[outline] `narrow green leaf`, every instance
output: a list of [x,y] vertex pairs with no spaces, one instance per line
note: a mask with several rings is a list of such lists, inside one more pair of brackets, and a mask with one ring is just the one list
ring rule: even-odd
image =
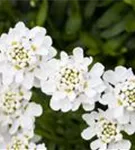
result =
[[135,30],[135,16],[132,12],[128,18],[127,17],[126,26],[126,31],[129,32],[134,32]]
[[37,15],[36,20],[36,24],[40,26],[43,26],[45,22],[47,17],[48,7],[48,1],[47,0],[43,0],[41,6],[40,4],[40,8]]
[[122,2],[118,2],[116,3],[112,6],[101,16],[97,22],[98,29],[99,28],[106,28],[111,25],[119,21],[120,19],[121,21],[122,15],[121,16],[122,12],[126,10],[127,6],[127,5]]
[[69,17],[69,19],[67,21],[65,31],[67,34],[74,34],[78,32],[81,27],[81,16],[77,13],[78,14],[74,13]]
[[128,36],[124,34],[124,35],[119,36],[116,38],[111,39],[106,42],[105,43],[103,46],[104,54],[107,55],[116,56],[118,54],[123,53],[119,51],[118,53],[117,50],[121,48],[124,41],[125,41],[127,37]]
[[130,11],[127,15],[122,18],[123,19],[119,21],[119,22],[112,26],[106,29],[101,33],[101,37],[108,39],[109,38],[117,35],[125,31],[126,27],[126,25],[127,19],[128,21],[131,16],[131,15]]
[[97,5],[97,2],[99,1],[95,0],[90,0],[89,2],[88,0],[85,10],[84,15],[86,19],[90,19],[94,13]]

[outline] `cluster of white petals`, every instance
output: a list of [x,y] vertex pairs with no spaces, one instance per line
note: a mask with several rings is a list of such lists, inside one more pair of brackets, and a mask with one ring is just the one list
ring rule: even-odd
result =
[[126,140],[124,140],[122,134],[121,135],[122,128],[120,124],[111,116],[112,111],[108,110],[104,112],[104,111],[99,110],[99,112],[94,111],[90,113],[85,114],[83,115],[83,119],[85,120],[89,127],[83,130],[82,134],[81,132],[82,137],[86,140],[88,140],[94,137],[96,137],[95,141],[92,141],[90,145],[91,149],[94,150],[126,150],[130,149],[131,145],[130,141]]
[[34,139],[34,135],[32,130],[26,130],[22,132],[19,132],[11,136],[12,135],[7,134],[7,131],[4,131],[3,133],[4,137],[3,135],[3,140],[0,141],[0,149],[3,150],[47,150],[45,146],[45,144],[36,144]]
[[46,35],[46,31],[44,28],[40,27],[35,27],[31,29],[29,29],[21,22],[20,22],[16,24],[15,28],[10,28],[8,34],[2,34],[0,40],[0,52],[1,50],[0,57],[0,71],[2,75],[2,78],[3,84],[7,85],[13,83],[11,82],[22,84],[25,88],[29,89],[37,85],[38,87],[38,82],[36,77],[38,73],[37,69],[39,69],[42,64],[43,63],[52,57],[56,55],[56,51],[52,46],[52,41],[51,37]]
[[[41,116],[43,111],[41,105],[31,101],[32,95],[32,87],[41,88],[41,91],[47,95],[51,96],[50,103],[50,107],[57,112],[59,110],[63,112],[76,111],[81,107],[88,112],[82,116],[83,120],[87,123],[88,127],[82,131],[81,135],[84,140],[96,139],[90,143],[90,149],[95,150],[128,150],[132,147],[130,141],[123,138],[123,131],[130,135],[135,133],[135,76],[131,68],[127,69],[125,67],[121,66],[116,67],[115,70],[105,70],[104,66],[100,63],[93,64],[93,58],[84,56],[83,49],[79,47],[73,48],[73,54],[69,55],[63,51],[60,54],[60,58],[53,58],[56,56],[57,52],[52,45],[52,40],[50,36],[46,35],[46,29],[42,27],[35,27],[31,29],[27,28],[22,22],[18,22],[14,28],[10,28],[8,33],[2,34],[0,38],[0,149],[7,150],[47,150],[45,144],[35,144],[41,142],[34,133],[36,116],[37,117]],[[101,108],[105,108],[102,111]]]
[[43,66],[43,70],[42,71],[39,75],[38,77],[41,81],[41,89],[45,94],[49,95],[53,96],[52,97],[50,101],[50,105],[53,110],[61,110],[64,112],[66,112],[70,110],[75,111],[76,111],[82,103],[82,107],[86,110],[93,110],[95,105],[95,102],[99,101],[101,93],[105,90],[105,86],[101,78],[101,74],[102,75],[104,70],[104,66],[102,64],[98,63],[92,66],[93,67],[89,70],[90,65],[92,62],[92,58],[84,57],[83,50],[83,49],[78,47],[73,50],[73,55],[69,55],[65,52],[61,52],[60,55],[60,59],[53,59],[49,61]]
[[29,30],[22,22],[18,22],[14,28],[10,28],[8,33],[2,34],[0,38],[0,149],[7,150],[42,150],[40,149],[46,150],[45,144],[40,144],[36,145],[32,139],[36,136],[34,135],[35,123],[35,118],[41,116],[43,111],[41,105],[35,103],[31,101],[32,95],[32,87],[40,87],[40,82],[37,77],[38,73],[44,64],[56,55],[56,51],[52,46],[52,40],[50,36],[46,35],[46,29],[39,27],[35,27]]

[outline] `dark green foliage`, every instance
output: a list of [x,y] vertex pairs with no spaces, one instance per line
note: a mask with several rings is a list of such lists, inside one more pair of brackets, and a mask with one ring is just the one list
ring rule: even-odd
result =
[[[135,69],[135,6],[135,0],[0,0],[0,33],[7,32],[9,27],[13,27],[18,21],[24,21],[28,27],[32,27],[38,25],[43,26],[48,30],[48,34],[52,36],[54,42],[53,44],[57,49],[59,51],[64,50],[71,54],[73,48],[77,46],[83,47],[87,56],[92,55],[95,61],[99,61],[103,63],[107,69],[115,67],[117,65],[124,65],[128,67],[132,67]],[[43,137],[42,141],[46,141],[45,142],[49,150],[89,150],[89,142],[82,140],[80,136],[81,131],[86,127],[85,123],[82,121],[81,114],[85,112],[81,108],[79,111],[66,113],[56,112],[52,111],[49,106],[49,98],[42,94],[40,90],[34,88],[33,93],[34,91],[32,100],[42,105],[44,109],[44,113],[41,117],[37,119],[35,132]],[[133,150],[135,149],[135,136],[130,137],[126,135],[125,136],[133,141]]]

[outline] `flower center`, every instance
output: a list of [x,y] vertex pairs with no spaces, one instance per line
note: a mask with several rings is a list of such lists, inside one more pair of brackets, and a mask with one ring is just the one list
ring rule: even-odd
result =
[[135,80],[129,80],[125,82],[120,84],[116,89],[116,96],[118,100],[118,104],[121,105],[123,105],[126,109],[131,111],[135,110]]
[[17,93],[11,91],[7,91],[9,92],[4,93],[2,101],[2,108],[5,113],[10,114],[14,113],[16,110],[20,108],[22,99],[21,95],[20,95]]
[[59,78],[60,87],[64,89],[66,92],[70,92],[71,91],[76,90],[76,89],[80,82],[81,78],[80,72],[78,71],[74,68],[62,68],[60,72],[60,80]]
[[100,130],[98,134],[98,137],[105,143],[109,143],[113,140],[115,140],[115,136],[118,134],[117,129],[117,125],[114,123],[107,120],[104,120],[104,119],[100,121]]
[[29,63],[31,59],[31,57],[29,51],[24,48],[21,43],[13,42],[10,50],[8,56],[9,54],[9,57],[11,61],[14,65],[16,69],[20,69],[24,68],[29,67]]
[[16,137],[14,137],[12,143],[7,146],[7,150],[28,150],[28,141],[24,141]]

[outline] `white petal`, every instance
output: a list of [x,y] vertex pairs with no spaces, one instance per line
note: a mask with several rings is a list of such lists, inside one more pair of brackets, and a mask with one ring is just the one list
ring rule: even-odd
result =
[[86,95],[90,98],[94,97],[96,95],[96,91],[92,89],[86,89],[85,92]]
[[95,119],[99,118],[98,117],[98,116],[97,112],[93,111],[92,113],[88,114],[89,113],[82,115],[83,120],[85,120],[88,125],[91,126],[95,123]]
[[33,102],[31,102],[30,104],[29,102],[28,108],[27,106],[25,114],[28,116],[33,116],[31,117],[36,116],[37,117],[41,115],[43,111],[41,105],[37,104]]
[[30,100],[32,96],[32,92],[28,90],[22,88],[23,95],[24,99],[29,100]]
[[103,73],[104,71],[104,67],[101,63],[98,63],[94,64],[95,65],[91,68],[90,72],[90,76],[93,77],[98,77],[96,76],[100,77]]
[[103,79],[108,82],[114,85],[117,83],[117,77],[115,73],[111,70],[109,70],[105,72],[103,76]]
[[85,57],[83,61],[83,64],[86,66],[88,66],[92,63],[93,59],[92,57],[89,58]]
[[122,140],[122,141],[115,143],[113,143],[109,144],[108,149],[109,150],[130,150],[131,146],[131,142],[127,140]]
[[43,45],[48,49],[51,47],[52,43],[52,38],[49,36],[45,36]]
[[93,105],[88,103],[83,103],[82,105],[84,110],[86,111],[90,111],[94,109],[95,105],[94,103]]
[[122,66],[119,66],[115,68],[115,71],[117,76],[117,80],[118,82],[123,81],[126,79],[127,79],[128,70],[126,68]]
[[106,93],[102,96],[102,99],[100,99],[100,103],[105,104],[103,105],[108,105],[110,109],[111,108],[115,108],[116,106],[116,100],[114,96],[111,92],[109,93],[110,92]]
[[99,148],[103,150],[107,149],[106,148],[106,144],[103,143],[98,139],[94,141],[90,144],[90,146],[92,150],[97,150]]
[[38,88],[42,87],[40,85],[40,80],[35,77],[34,80],[34,87]]
[[77,97],[76,96],[75,92],[69,92],[68,95],[67,95],[70,101],[75,101],[73,100]]
[[42,92],[47,94],[48,95],[49,95],[55,92],[56,88],[55,86],[55,82],[50,80],[48,81],[41,81],[41,88]]
[[130,116],[127,111],[124,111],[123,115],[117,118],[117,119],[120,124],[125,124],[129,123],[130,119]]
[[90,79],[89,83],[89,87],[94,88],[96,88],[99,89],[97,88],[103,84],[103,81],[101,80],[102,79],[96,76],[94,78],[94,76]]
[[30,36],[29,34],[30,38],[36,37],[35,36],[36,34],[40,32],[41,34],[42,32],[43,37],[46,33],[46,29],[41,27],[37,27],[39,26],[35,27],[30,30]]
[[64,92],[61,92],[57,91],[53,94],[52,99],[56,100],[55,101],[59,100],[64,99],[66,96]]
[[48,55],[48,50],[45,46],[41,46],[37,51],[36,53],[39,55],[43,55],[44,57],[44,55]]
[[72,111],[76,111],[80,106],[81,105],[81,101],[78,99],[77,98],[74,102],[73,100]]
[[57,51],[54,47],[52,47],[49,49],[48,58],[49,59],[50,59],[54,57],[55,55],[56,57]]
[[3,80],[3,84],[8,85],[12,83],[14,76],[15,73],[10,66],[8,66],[4,65],[2,69],[2,74],[3,72],[2,76]]
[[116,107],[114,110],[114,116],[115,118],[122,117],[124,114],[124,109],[121,105],[120,107]]
[[62,51],[60,54],[60,57],[63,62],[67,62],[68,58],[68,56],[66,52]]
[[124,127],[124,131],[129,135],[132,135],[135,131],[135,129],[134,125],[130,124],[126,124]]
[[20,124],[18,120],[15,120],[11,127],[9,131],[11,133],[9,134],[14,134],[18,129]]
[[47,150],[45,146],[45,144],[38,144],[36,148],[36,150]]
[[15,26],[15,28],[20,28],[18,29],[25,28],[25,24],[22,22],[18,22]]
[[59,100],[56,101],[52,99],[50,101],[50,106],[53,110],[58,111],[61,107],[61,103],[60,105],[61,101]]
[[17,72],[15,77],[15,81],[18,83],[21,83],[23,80],[23,72],[21,71],[19,72]]
[[34,122],[33,118],[32,118],[29,116],[21,116],[20,120],[20,124],[22,128],[27,129],[32,129],[34,127],[33,124],[34,123],[33,120]]
[[132,112],[130,117],[131,123],[131,124],[135,126],[135,112]]
[[83,60],[84,55],[83,57],[84,54],[83,53],[83,49],[79,47],[75,48],[74,47],[73,54],[75,61],[80,62],[84,61]]
[[34,71],[35,76],[39,79],[42,80],[46,80],[48,73],[47,75],[45,71],[38,68]]
[[69,100],[65,98],[66,99],[61,100],[61,110],[64,112],[69,112],[67,111],[71,110],[72,106],[72,104]]
[[89,127],[84,130],[83,131],[81,134],[82,138],[86,140],[90,140],[92,137],[96,135],[94,128],[90,127]]
[[27,73],[24,77],[24,79],[22,85],[27,89],[31,89],[34,83],[34,77],[33,73]]

